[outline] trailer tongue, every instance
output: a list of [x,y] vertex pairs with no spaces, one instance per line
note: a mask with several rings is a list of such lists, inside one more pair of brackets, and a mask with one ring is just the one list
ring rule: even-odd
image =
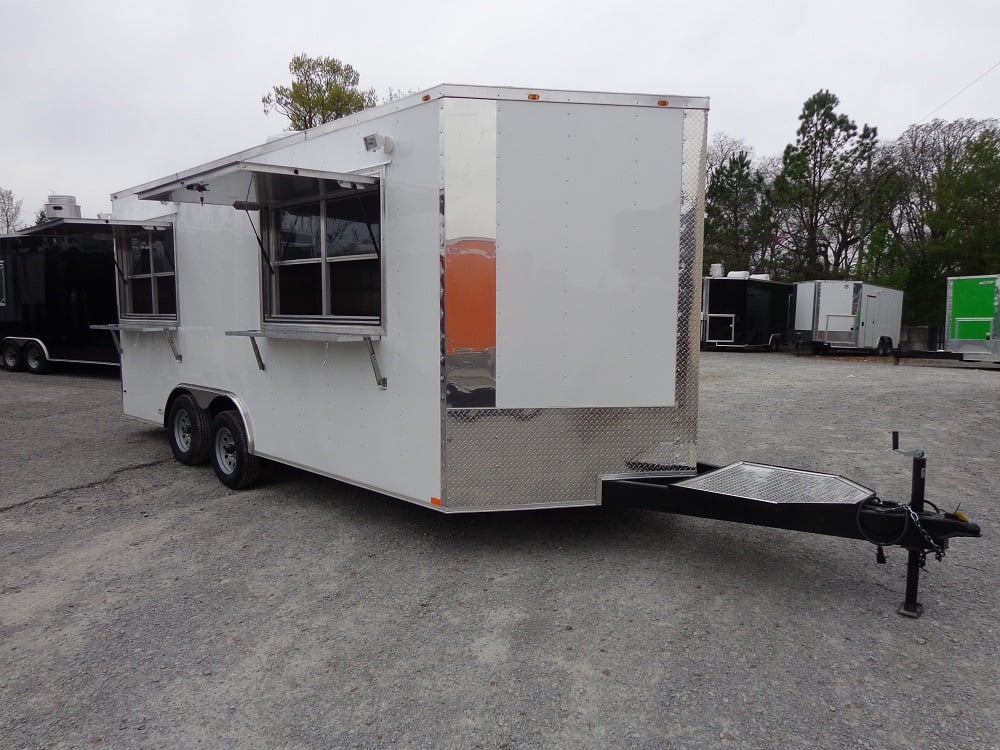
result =
[[[738,462],[722,467],[699,465],[697,472],[681,471],[672,476],[604,480],[602,487],[602,505],[628,507],[869,541],[877,546],[877,563],[885,564],[883,546],[899,546],[908,550],[905,600],[897,612],[916,619],[924,610],[917,600],[920,570],[925,567],[927,553],[931,551],[940,562],[952,537],[980,537],[980,526],[969,522],[960,512],[946,513],[931,504],[933,511],[925,510],[926,459],[920,451],[912,451],[913,469],[910,503],[904,505],[879,498],[874,491],[841,476],[748,462]],[[898,434],[893,432],[894,451],[898,448]]]

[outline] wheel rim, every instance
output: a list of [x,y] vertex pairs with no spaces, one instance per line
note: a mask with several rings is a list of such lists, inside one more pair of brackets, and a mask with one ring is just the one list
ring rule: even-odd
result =
[[177,416],[174,425],[174,435],[175,441],[179,448],[184,452],[188,452],[191,448],[192,438],[191,422],[190,417],[187,411],[180,411]]
[[16,363],[16,353],[14,349],[10,347],[6,347],[3,353],[4,363],[8,368],[12,368]]
[[41,360],[41,356],[37,349],[30,348],[26,355],[26,363],[30,369],[35,369],[39,367]]
[[232,433],[228,427],[220,427],[216,433],[215,442],[215,452],[217,463],[221,470],[227,474],[231,474],[235,471],[237,462],[236,453],[236,444]]

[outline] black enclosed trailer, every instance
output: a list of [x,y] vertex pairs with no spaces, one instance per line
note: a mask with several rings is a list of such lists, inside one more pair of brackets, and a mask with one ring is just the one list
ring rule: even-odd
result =
[[45,372],[50,361],[119,365],[119,354],[113,340],[106,332],[94,330],[90,326],[117,322],[116,287],[117,274],[114,253],[114,228],[107,219],[59,219],[13,234],[0,236],[0,352],[4,366],[11,370],[27,369],[35,373]]
[[767,348],[778,350],[790,341],[791,327],[794,317],[794,285],[743,275],[738,273],[724,277],[706,277],[703,281],[703,302],[702,345],[709,348]]

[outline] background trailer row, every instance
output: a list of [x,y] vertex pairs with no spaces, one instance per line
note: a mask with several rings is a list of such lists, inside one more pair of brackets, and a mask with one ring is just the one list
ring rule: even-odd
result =
[[900,341],[903,298],[904,292],[859,281],[817,280],[796,283],[795,320],[795,342],[797,347],[808,347],[818,352],[831,349],[846,350],[870,350],[882,355],[890,353]]
[[947,279],[946,351],[962,355],[963,359],[993,361],[1000,359],[1000,287],[998,283],[1000,275],[990,274],[981,276],[951,277]]
[[0,356],[6,369],[44,372],[51,361],[90,363],[118,365],[118,353],[108,335],[92,330],[91,325],[114,323],[117,319],[113,226],[109,220],[80,218],[80,209],[73,196],[50,196],[45,208],[48,221],[0,238]]
[[790,341],[794,310],[794,288],[792,284],[773,281],[768,277],[755,277],[746,272],[736,271],[724,276],[709,276],[703,280],[702,303],[703,316],[702,341],[705,346],[716,348],[768,348],[777,351]]

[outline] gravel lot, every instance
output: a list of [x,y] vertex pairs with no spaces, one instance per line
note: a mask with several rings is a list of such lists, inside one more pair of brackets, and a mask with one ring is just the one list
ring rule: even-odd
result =
[[0,416],[4,445],[0,474],[0,745],[5,747],[476,748],[1000,748],[1000,697],[995,492],[1000,431],[1000,372],[860,358],[705,352],[701,361],[700,459],[714,464],[746,459],[841,473],[896,501],[908,498],[910,463],[889,451],[891,429],[929,454],[928,498],[951,509],[957,504],[985,530],[983,539],[956,539],[943,563],[929,562],[920,587],[925,617],[910,621],[895,614],[903,595],[905,551],[889,549],[887,566],[875,565],[874,548],[865,543],[639,511],[584,510],[473,516],[444,516],[295,470],[271,466],[256,489],[233,493],[217,482],[209,467],[188,468],[173,461],[165,433],[121,416],[118,377],[99,371],[59,371],[44,377],[0,371]]

